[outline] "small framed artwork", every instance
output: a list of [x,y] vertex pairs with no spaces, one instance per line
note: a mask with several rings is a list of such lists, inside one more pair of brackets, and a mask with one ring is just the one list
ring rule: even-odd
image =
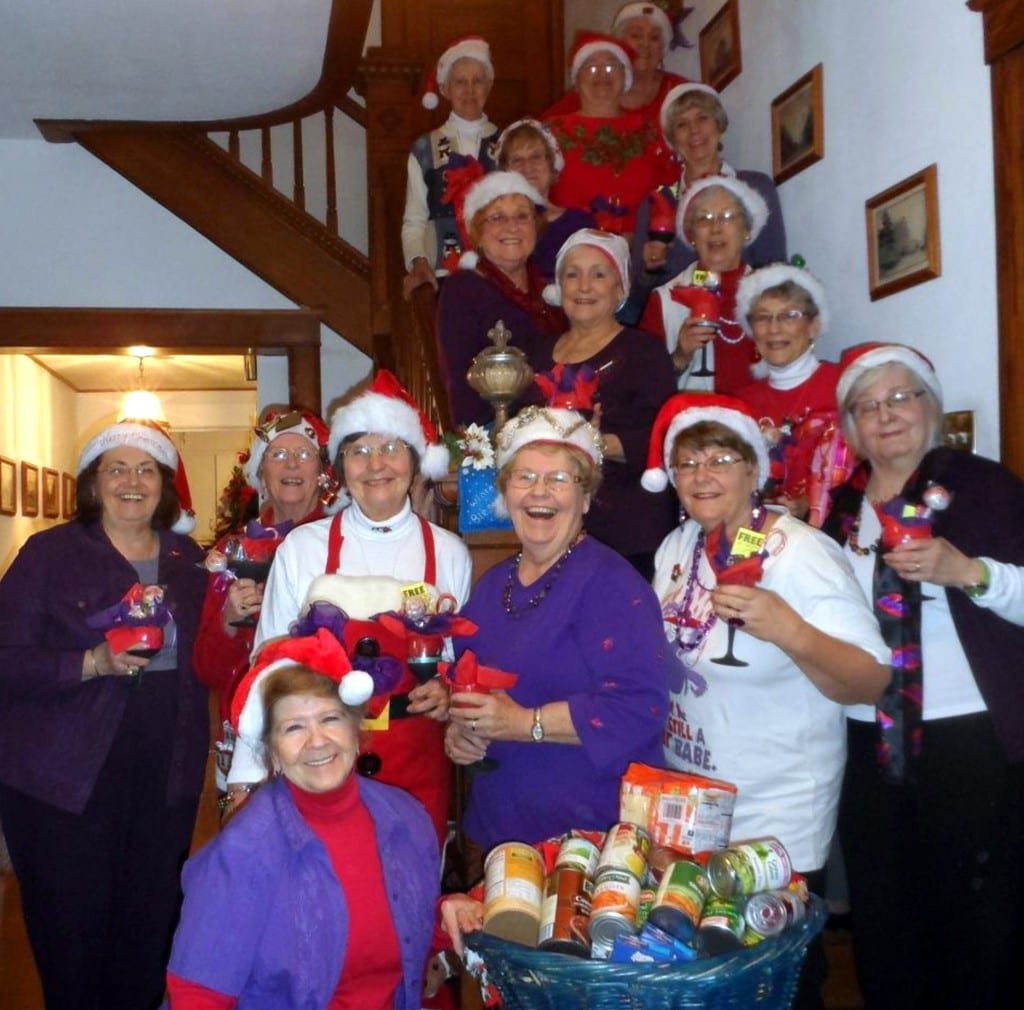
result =
[[823,65],[818,64],[773,100],[771,108],[771,128],[773,159],[773,179],[778,185],[824,157],[823,88]]
[[721,8],[701,30],[699,38],[699,49],[702,80],[719,92],[742,72],[738,0],[727,0]]
[[38,467],[22,460],[21,467],[21,515],[28,517],[33,517],[39,515],[39,472]]
[[869,276],[870,300],[877,300],[941,275],[941,252],[937,190],[937,165],[933,164],[866,201],[865,205]]
[[6,457],[0,456],[0,515],[15,515],[17,510],[17,469],[15,461]]
[[43,516],[47,518],[58,518],[60,514],[60,473],[53,469],[44,467],[42,471],[42,500]]
[[77,511],[77,485],[76,478],[66,472],[61,475],[61,488],[62,517],[66,519],[72,519]]

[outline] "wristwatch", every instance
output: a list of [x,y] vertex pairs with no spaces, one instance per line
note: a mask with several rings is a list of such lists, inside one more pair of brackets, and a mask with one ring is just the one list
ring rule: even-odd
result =
[[964,586],[963,590],[969,598],[974,599],[982,597],[988,590],[991,584],[991,572],[987,565],[982,559],[978,559],[982,572],[982,576],[977,582]]
[[541,707],[535,707],[533,714],[533,723],[531,733],[533,741],[537,743],[543,742],[545,734],[541,719]]

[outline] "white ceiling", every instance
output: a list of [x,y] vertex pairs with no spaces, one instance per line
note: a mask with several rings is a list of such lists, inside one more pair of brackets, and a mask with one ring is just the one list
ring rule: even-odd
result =
[[320,78],[331,0],[0,0],[0,138],[39,137],[33,122],[37,118],[166,121],[208,120],[248,116],[281,108],[307,95]]
[[[160,353],[144,360],[145,389],[157,392],[172,390],[218,391],[233,390],[254,390],[257,384],[244,380],[243,359],[241,355],[166,355]],[[138,358],[125,354],[118,355],[32,354],[32,359],[62,380],[76,392],[127,392],[140,387]]]

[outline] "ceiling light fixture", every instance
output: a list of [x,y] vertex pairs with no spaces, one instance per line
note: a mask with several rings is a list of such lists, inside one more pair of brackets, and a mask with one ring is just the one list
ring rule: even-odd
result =
[[129,352],[138,359],[138,388],[127,393],[122,403],[121,414],[123,418],[144,419],[167,422],[160,400],[155,393],[146,389],[144,366],[146,358],[154,355],[155,351],[151,348],[143,346],[134,346],[129,348]]
[[257,357],[253,348],[247,348],[243,356],[244,379],[249,382],[254,382],[258,380],[258,372]]

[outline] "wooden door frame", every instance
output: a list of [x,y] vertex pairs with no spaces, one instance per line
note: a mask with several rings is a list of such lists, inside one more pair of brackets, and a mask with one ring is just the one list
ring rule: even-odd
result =
[[250,349],[262,355],[287,355],[289,402],[320,414],[321,405],[320,382],[320,315],[308,310],[188,310],[160,309],[40,308],[0,308],[0,353],[102,354],[139,343],[184,354],[244,353]]

